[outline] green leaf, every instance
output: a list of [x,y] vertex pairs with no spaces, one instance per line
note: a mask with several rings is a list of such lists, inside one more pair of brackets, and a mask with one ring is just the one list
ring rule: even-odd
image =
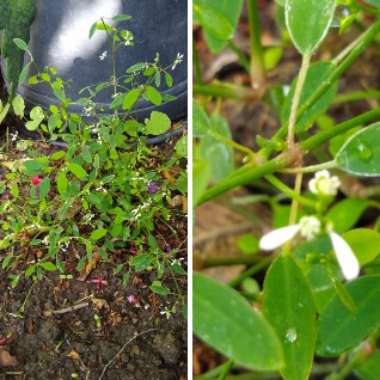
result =
[[150,288],[153,292],[162,296],[167,296],[169,293],[170,295],[170,289],[162,285],[161,281],[155,281],[151,284]]
[[380,7],[380,0],[363,0],[367,3],[377,7]]
[[320,317],[320,330],[318,342],[318,354],[325,357],[336,356],[356,346],[380,325],[380,275],[362,277],[346,285],[346,289],[350,294],[357,306],[357,312],[353,313],[345,306],[336,295],[323,311]]
[[210,128],[207,135],[202,138],[200,147],[202,158],[208,161],[211,169],[211,178],[216,182],[231,174],[234,168],[234,151],[230,146],[219,140],[216,136],[220,136],[223,138],[231,139],[231,135],[230,128],[226,120],[219,115],[215,114],[209,119],[210,123]]
[[60,171],[56,178],[57,189],[59,194],[62,195],[66,193],[68,186],[68,181],[66,175],[66,173],[62,171]]
[[294,44],[301,54],[312,54],[318,47],[327,34],[334,17],[336,4],[336,0],[285,0],[285,13],[287,29]]
[[87,177],[87,173],[83,168],[83,167],[78,164],[74,163],[70,163],[68,167],[69,171],[73,174],[79,179],[83,179]]
[[50,181],[48,178],[44,178],[41,182],[39,186],[39,193],[40,199],[42,199],[46,197],[50,190],[51,186]]
[[25,123],[25,127],[29,130],[31,131],[35,131],[39,126],[43,120],[44,119],[44,115],[43,110],[40,106],[36,106],[31,110],[30,115],[31,120]]
[[210,167],[208,162],[203,160],[198,160],[194,162],[193,167],[193,203],[195,207],[198,203],[207,187],[210,177]]
[[233,36],[239,20],[242,10],[243,0],[194,0],[194,13],[195,23],[200,24],[204,29],[207,42],[212,52],[217,53],[225,47],[227,43]]
[[125,15],[125,14],[123,15],[119,15],[112,17],[113,22],[114,21],[117,21],[118,22],[131,20],[133,18],[129,15]]
[[181,157],[187,157],[187,145],[188,137],[189,136],[185,135],[178,140],[175,146],[176,153]]
[[171,127],[171,121],[169,117],[164,113],[156,111],[152,111],[150,119],[148,119],[146,123],[147,129],[147,133],[153,135],[159,135],[164,133],[168,131]]
[[39,266],[42,268],[46,271],[56,271],[57,269],[55,265],[56,264],[54,264],[50,262],[41,262],[40,261]]
[[[363,362],[358,365],[354,370],[355,375],[361,380],[376,380],[380,379],[380,352],[377,348],[370,356],[369,358],[368,358]],[[380,0],[379,3],[380,5]]]
[[362,228],[358,228],[360,229],[351,230],[343,234],[343,237],[352,249],[359,261],[361,266],[363,266],[373,261],[380,253],[380,233],[370,229]]
[[347,198],[337,203],[328,211],[327,216],[327,220],[333,223],[334,229],[337,233],[342,233],[348,230],[352,227],[355,226],[366,209],[370,206],[370,201],[363,199],[355,199]]
[[28,51],[28,47],[27,43],[23,40],[19,38],[14,38],[13,41],[18,48],[24,51]]
[[338,167],[347,172],[354,175],[371,177],[376,176],[380,176],[380,123],[376,123],[359,131],[347,140],[336,156],[336,160]]
[[126,95],[123,99],[123,109],[128,111],[132,109],[142,94],[143,89],[141,88],[134,88],[126,94]]
[[285,361],[285,366],[280,371],[285,380],[305,380],[309,378],[313,362],[314,351],[317,334],[317,329],[316,310],[311,291],[302,271],[290,255],[278,257],[273,263],[267,273],[264,284],[264,295],[263,310],[264,314],[275,330],[283,346]]
[[90,240],[95,241],[102,239],[107,233],[107,229],[101,228],[98,229],[93,231],[90,236]]
[[193,318],[194,330],[197,336],[218,351],[234,361],[238,364],[248,368],[260,370],[272,370],[279,369],[282,365],[282,355],[280,343],[273,330],[263,316],[253,309],[241,295],[233,289],[217,282],[198,273],[194,273],[193,292]]
[[[324,81],[334,66],[331,62],[320,61],[312,64],[309,68],[306,76],[305,83],[302,90],[300,101],[300,106],[306,103],[314,94],[320,85],[320,83]],[[334,82],[314,104],[310,108],[306,110],[297,122],[296,129],[298,132],[303,131],[311,126],[314,121],[322,114],[326,111],[336,95],[338,87],[338,83]],[[281,119],[283,125],[289,120],[293,98],[297,81],[296,77],[292,83],[291,88],[283,104],[281,111]]]
[[148,100],[155,105],[159,106],[162,102],[162,97],[159,91],[153,87],[151,86],[147,86],[145,91],[145,95]]
[[239,237],[237,243],[239,248],[243,253],[247,255],[251,255],[256,254],[259,250],[259,243],[257,238],[251,234],[244,234]]
[[25,107],[24,99],[19,95],[17,95],[13,98],[12,102],[12,106],[15,114],[21,119],[24,117],[24,113]]
[[210,127],[210,122],[207,114],[199,103],[195,101],[193,101],[193,136],[197,138],[201,137],[207,133]]

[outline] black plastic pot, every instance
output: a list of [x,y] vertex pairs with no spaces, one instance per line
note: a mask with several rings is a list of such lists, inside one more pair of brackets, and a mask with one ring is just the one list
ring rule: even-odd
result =
[[[110,17],[120,14],[132,15],[132,20],[125,22],[124,26],[135,34],[135,46],[121,49],[117,57],[117,67],[119,75],[136,62],[152,62],[159,51],[162,65],[168,65],[174,60],[178,52],[184,55],[184,62],[173,71],[174,87],[164,92],[177,98],[175,100],[157,107],[143,100],[138,103],[135,109],[136,118],[142,119],[146,117],[155,109],[165,112],[175,121],[186,115],[187,97],[187,69],[186,64],[187,42],[187,0],[37,0],[38,13],[32,27],[31,39],[29,46],[38,67],[53,66],[58,69],[58,73],[64,80],[71,81],[71,87],[66,94],[74,100],[79,98],[79,91],[85,87],[109,79],[112,69],[111,59],[100,60],[100,55],[110,48],[104,33],[98,31],[90,41],[88,37],[90,26],[101,17]],[[30,104],[46,107],[57,102],[49,89],[44,85],[32,86],[24,83],[18,90]],[[110,93],[101,93],[96,101],[107,108],[110,100]],[[76,112],[81,112],[81,106],[76,105],[71,108]]]

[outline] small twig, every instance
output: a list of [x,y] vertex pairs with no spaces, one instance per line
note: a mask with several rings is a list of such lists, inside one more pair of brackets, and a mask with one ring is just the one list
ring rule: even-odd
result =
[[137,334],[126,342],[120,349],[112,359],[105,365],[101,374],[98,380],[102,380],[106,372],[109,368],[117,359],[130,343],[131,343],[138,338],[151,332],[154,331],[158,330],[157,328],[153,328]]
[[84,302],[76,305],[70,306],[62,309],[56,310],[49,310],[44,313],[48,314],[63,314],[75,311],[89,306],[89,304],[88,302]]

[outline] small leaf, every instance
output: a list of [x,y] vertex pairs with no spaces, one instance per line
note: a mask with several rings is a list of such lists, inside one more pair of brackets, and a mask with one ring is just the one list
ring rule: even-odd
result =
[[380,233],[370,229],[362,228],[351,230],[343,234],[343,237],[352,249],[359,261],[361,266],[363,266],[373,261],[380,253]]
[[162,296],[166,296],[166,295],[170,294],[170,289],[162,285],[161,281],[155,281],[151,284],[150,288],[153,292]]
[[56,264],[54,264],[50,262],[41,262],[40,261],[39,266],[42,268],[47,271],[56,271],[57,269],[55,265]]
[[336,0],[285,0],[285,10],[286,24],[293,42],[301,54],[311,54],[316,50],[326,36],[334,17],[336,4]]
[[193,294],[193,307],[194,315],[193,320],[195,335],[238,364],[248,368],[260,370],[270,370],[279,369],[283,363],[280,343],[273,330],[263,316],[253,309],[241,295],[233,289],[198,273],[194,273]]
[[380,0],[364,0],[365,2],[369,4],[380,8]]
[[162,97],[159,91],[153,87],[151,86],[147,86],[145,90],[145,95],[150,102],[157,106],[161,104],[162,102]]
[[124,98],[123,99],[123,109],[128,111],[132,109],[142,94],[143,89],[141,88],[135,88],[128,92]]
[[380,123],[375,123],[368,127],[362,129],[348,139],[336,156],[337,165],[343,170],[351,174],[359,176],[366,176],[371,177],[380,176],[380,144],[378,143],[380,140]]
[[341,301],[336,295],[321,313],[320,320],[320,330],[318,342],[318,354],[324,357],[337,356],[353,347],[357,345],[379,326],[380,322],[380,275],[373,275],[359,278],[345,286],[352,297],[357,307],[356,313],[352,313]]
[[193,165],[193,203],[196,207],[206,189],[209,182],[210,176],[210,167],[208,161],[202,160],[196,160]]
[[239,237],[237,242],[239,248],[243,253],[247,255],[251,255],[256,254],[259,250],[259,243],[257,238],[251,234],[244,234]]
[[[377,348],[365,361],[360,363],[354,370],[355,375],[361,380],[376,380],[380,379],[380,352]],[[380,5],[380,0],[379,1],[379,7]]]
[[333,223],[333,227],[336,232],[341,233],[346,231],[355,226],[366,209],[370,206],[370,201],[363,199],[354,199],[348,198],[341,201],[336,204],[328,211],[327,216],[328,220]]
[[74,163],[70,163],[68,167],[69,171],[73,174],[79,179],[83,179],[87,177],[87,172],[78,164]]
[[279,370],[285,380],[304,380],[309,378],[313,362],[314,350],[317,334],[317,327],[316,310],[309,285],[300,269],[292,257],[288,255],[278,257],[273,263],[266,275],[264,286],[264,299],[263,308],[264,314],[275,330],[282,344],[285,358],[285,367]]
[[28,51],[28,46],[26,42],[19,38],[14,38],[13,41],[18,48],[26,52]]
[[201,137],[207,133],[210,127],[210,122],[208,116],[202,107],[198,102],[194,101],[193,102],[193,136],[197,138]]
[[171,121],[169,117],[164,113],[156,111],[152,111],[150,119],[148,119],[146,123],[147,129],[147,133],[153,135],[159,135],[164,133],[168,131],[171,127]]
[[31,110],[30,115],[31,120],[25,123],[25,127],[29,130],[31,131],[35,131],[39,126],[43,120],[44,119],[44,115],[43,110],[40,106],[36,106]]
[[101,228],[99,228],[91,233],[90,238],[92,241],[96,241],[102,239],[107,233],[107,229]]
[[57,175],[56,180],[58,193],[61,195],[65,194],[67,190],[68,186],[68,181],[65,172],[62,171]]
[[24,117],[24,113],[25,107],[24,99],[19,95],[17,95],[13,98],[12,102],[12,106],[15,114],[21,119]]
[[40,199],[42,199],[46,197],[49,192],[51,187],[50,182],[51,181],[47,178],[44,178],[41,182],[39,186],[39,193]]
[[[320,85],[327,77],[334,66],[331,62],[320,61],[311,64],[308,70],[302,91],[300,101],[300,106],[306,103],[314,94]],[[338,83],[334,81],[324,93],[310,108],[306,110],[297,122],[296,129],[299,132],[309,128],[316,119],[327,110],[329,106],[333,101],[338,89]],[[294,96],[297,78],[293,80],[290,91],[286,97],[281,110],[281,118],[282,124],[289,120],[293,98]]]

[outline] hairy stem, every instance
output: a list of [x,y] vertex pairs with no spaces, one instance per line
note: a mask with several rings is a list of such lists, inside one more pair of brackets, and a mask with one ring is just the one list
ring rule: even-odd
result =
[[294,144],[295,134],[295,130],[297,119],[297,113],[300,102],[302,91],[305,81],[308,69],[310,65],[310,58],[311,58],[309,54],[305,54],[302,59],[302,63],[296,85],[294,96],[293,96],[291,109],[288,126],[288,135],[287,139],[288,147],[291,148]]

